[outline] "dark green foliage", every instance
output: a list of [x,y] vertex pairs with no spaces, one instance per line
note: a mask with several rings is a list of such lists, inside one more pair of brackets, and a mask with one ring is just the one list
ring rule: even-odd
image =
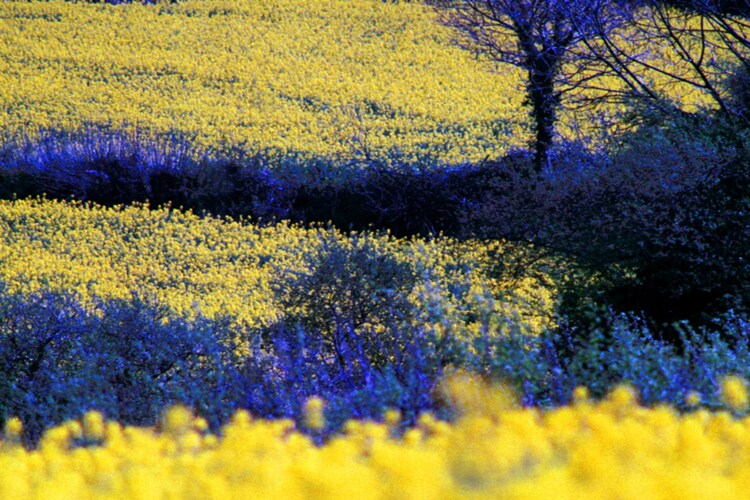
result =
[[468,188],[466,179],[469,169],[447,169],[430,163],[406,164],[383,167],[376,165],[365,170],[357,180],[341,184],[322,186],[301,186],[295,201],[293,214],[300,220],[310,221],[330,221],[338,227],[346,229],[364,229],[370,227],[386,229],[399,236],[419,234],[424,235],[458,231],[458,214]]
[[448,168],[429,155],[411,161],[396,151],[383,160],[361,165],[340,164],[332,160],[271,151],[245,151],[234,149],[215,156],[195,149],[187,138],[175,135],[151,139],[105,130],[88,130],[78,133],[45,131],[35,140],[7,140],[0,150],[0,198],[10,199],[44,195],[50,198],[91,201],[107,206],[149,201],[152,206],[170,205],[217,216],[248,217],[267,222],[288,219],[304,223],[330,222],[344,229],[366,229],[372,227],[391,230],[396,236],[456,231],[459,223],[458,212],[467,199],[481,191],[481,187],[469,180],[473,168]]
[[675,325],[680,346],[661,340],[653,334],[643,319],[634,316],[608,314],[601,311],[591,311],[595,319],[585,332],[577,331],[578,326],[564,327],[556,337],[556,344],[569,343],[565,348],[571,355],[563,358],[562,370],[571,382],[589,387],[594,395],[602,395],[618,382],[630,382],[639,392],[641,401],[647,405],[666,402],[687,411],[685,396],[690,389],[699,392],[705,405],[711,407],[721,407],[717,391],[718,385],[722,377],[733,374],[746,378],[750,377],[750,354],[748,342],[750,327],[746,317],[730,313],[716,318],[710,327],[692,328],[686,323]]
[[[251,333],[250,354],[242,358],[237,356],[233,339],[248,335],[227,319],[183,321],[153,301],[134,295],[132,299],[99,303],[97,315],[84,311],[70,295],[49,293],[27,296],[0,291],[0,425],[11,416],[19,416],[24,423],[24,438],[28,444],[35,443],[46,428],[95,409],[124,424],[155,425],[167,406],[184,403],[206,418],[215,431],[240,407],[264,418],[290,417],[302,421],[302,403],[313,394],[327,399],[330,416],[327,433],[335,431],[349,418],[379,418],[388,407],[399,407],[412,422],[420,412],[431,408],[431,392],[441,372],[439,345],[428,331],[391,330],[391,342],[373,343],[373,334],[362,329],[338,348],[339,359],[331,356],[330,341],[317,331],[309,332],[281,324]],[[340,328],[353,332],[353,324],[339,323]],[[382,360],[376,366],[371,358]]]
[[604,228],[594,247],[602,249],[608,241],[615,244],[612,252],[633,271],[628,279],[618,281],[609,293],[608,300],[625,309],[646,311],[655,321],[668,323],[686,319],[700,322],[728,310],[747,307],[750,276],[746,255],[750,244],[750,179],[748,168],[750,157],[746,148],[745,132],[736,125],[704,115],[688,115],[679,120],[674,118],[638,132],[626,148],[613,161],[624,162],[626,168],[636,162],[649,162],[660,170],[655,175],[671,174],[657,186],[649,186],[649,181],[642,181],[613,200],[612,230]]
[[656,328],[664,327],[664,335],[674,338],[669,325],[682,319],[700,323],[728,310],[748,307],[750,277],[746,254],[750,244],[750,153],[747,148],[747,131],[730,122],[705,114],[650,115],[640,112],[640,128],[620,138],[606,151],[593,153],[573,144],[561,145],[554,153],[554,163],[539,182],[529,180],[530,161],[522,155],[510,156],[496,163],[497,174],[487,177],[485,194],[465,212],[465,228],[473,234],[532,242],[576,263],[569,268],[568,285],[563,287],[563,314],[569,316],[590,302],[614,306],[617,310],[644,313]]

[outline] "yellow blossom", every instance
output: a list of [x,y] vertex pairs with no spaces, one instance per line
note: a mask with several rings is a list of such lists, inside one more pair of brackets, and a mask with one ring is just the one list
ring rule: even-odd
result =
[[5,422],[3,441],[7,443],[14,444],[20,443],[21,437],[22,437],[23,427],[22,421],[17,417],[12,417]]
[[85,438],[93,440],[100,440],[104,438],[105,426],[104,416],[100,412],[94,411],[88,411],[83,418],[83,434]]
[[695,391],[691,391],[685,396],[685,401],[687,405],[693,407],[699,405],[701,402],[701,394]]
[[741,378],[734,376],[728,376],[721,380],[720,394],[722,402],[729,408],[736,411],[742,411],[748,408],[748,392],[746,382]]
[[316,397],[311,397],[305,402],[304,407],[305,426],[312,430],[322,430],[326,424],[324,413],[324,407],[325,405],[323,399]]
[[190,410],[183,406],[176,406],[171,408],[164,414],[163,421],[163,425],[165,432],[169,433],[176,436],[182,435],[188,431],[193,422],[193,416]]

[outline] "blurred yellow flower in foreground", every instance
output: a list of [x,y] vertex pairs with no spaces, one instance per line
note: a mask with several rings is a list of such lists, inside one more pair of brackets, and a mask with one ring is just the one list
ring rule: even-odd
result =
[[[226,498],[230,497],[297,498],[367,497],[571,499],[586,498],[743,498],[750,483],[750,417],[736,418],[728,413],[700,411],[682,414],[667,407],[643,408],[632,388],[619,386],[600,402],[586,400],[566,407],[546,410],[520,407],[508,390],[459,372],[444,382],[444,390],[470,409],[451,425],[426,414],[400,437],[392,432],[391,423],[350,421],[343,432],[320,446],[298,432],[290,421],[254,420],[241,411],[216,435],[200,434],[198,421],[185,407],[174,408],[166,412],[162,429],[124,427],[105,421],[106,437],[100,444],[77,447],[75,429],[102,423],[96,414],[86,414],[82,424],[72,421],[47,431],[38,450],[5,445],[19,434],[21,425],[16,418],[8,421],[0,450],[0,497],[5,498],[58,496],[112,498]],[[325,403],[318,397],[307,401],[308,418],[319,419]]]

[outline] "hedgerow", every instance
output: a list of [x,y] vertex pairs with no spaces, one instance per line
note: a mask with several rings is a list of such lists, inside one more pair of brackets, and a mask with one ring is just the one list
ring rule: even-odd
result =
[[[715,387],[728,374],[749,378],[748,318],[731,314],[717,321],[715,330],[695,330],[683,324],[681,349],[652,335],[642,319],[600,312],[596,318],[607,318],[585,333],[576,330],[576,326],[565,326],[534,336],[515,326],[497,333],[488,318],[471,338],[445,334],[466,326],[446,318],[443,325],[401,323],[386,332],[372,324],[364,328],[352,317],[341,317],[336,332],[327,335],[304,321],[269,325],[248,333],[228,318],[178,318],[152,297],[135,295],[129,299],[98,300],[95,311],[83,307],[69,292],[18,294],[3,288],[0,294],[0,364],[2,375],[0,417],[4,421],[17,416],[24,423],[26,444],[35,444],[46,429],[94,409],[126,425],[155,425],[165,408],[180,403],[195,409],[215,431],[240,408],[262,418],[291,418],[304,428],[304,404],[311,396],[326,400],[326,425],[312,433],[319,440],[338,432],[349,419],[382,419],[387,409],[398,409],[403,427],[414,425],[425,411],[450,421],[456,415],[436,389],[443,376],[461,370],[507,383],[517,391],[521,404],[545,408],[569,403],[576,387],[585,385],[594,397],[602,397],[618,384],[627,383],[638,391],[643,405],[668,404],[687,411],[692,407],[687,395],[696,394],[704,407],[719,408],[722,404]],[[332,344],[330,335],[347,335]]]

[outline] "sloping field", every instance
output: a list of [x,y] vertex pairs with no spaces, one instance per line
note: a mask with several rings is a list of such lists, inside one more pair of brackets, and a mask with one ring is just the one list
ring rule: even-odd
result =
[[[361,287],[357,273],[367,272],[363,265],[376,265],[378,259],[392,260],[397,272],[382,268],[395,283],[381,282],[380,287],[390,289],[402,282],[403,286],[389,292],[402,294],[419,310],[426,312],[430,305],[439,309],[435,322],[477,315],[490,304],[488,314],[510,317],[529,333],[537,333],[550,323],[554,307],[554,287],[531,278],[513,280],[494,271],[498,259],[521,251],[513,246],[498,243],[460,242],[447,238],[399,240],[391,237],[364,234],[348,236],[326,228],[307,229],[285,224],[263,227],[241,222],[198,217],[184,212],[135,206],[112,209],[53,201],[26,200],[0,203],[0,280],[7,284],[9,293],[68,292],[87,305],[99,300],[128,299],[135,292],[152,296],[178,316],[194,319],[198,313],[211,319],[224,315],[247,327],[263,326],[283,318],[289,312],[279,305],[276,295],[318,294],[316,300],[345,300],[344,296],[323,297],[321,286],[332,286],[331,294]],[[289,307],[300,307],[299,301],[291,301]],[[317,283],[315,291],[304,286]]]
[[271,150],[332,157],[374,154],[396,148],[411,155],[428,150],[448,161],[478,160],[523,143],[528,134],[517,73],[491,74],[488,66],[450,43],[450,31],[436,24],[432,9],[417,3],[389,3],[372,0],[284,0],[269,2],[262,0],[190,0],[172,5],[117,5],[62,2],[2,2],[0,15],[0,131],[33,133],[38,128],[73,130],[85,125],[137,128],[142,132],[179,133],[206,147],[238,146],[251,150]]
[[[376,158],[395,151],[407,158],[426,153],[444,162],[476,161],[501,155],[512,147],[526,144],[531,134],[523,94],[523,72],[511,66],[484,61],[453,43],[454,32],[436,22],[436,12],[418,2],[384,2],[376,0],[231,0],[189,0],[145,6],[138,2],[119,5],[57,1],[44,2],[2,2],[0,11],[0,128],[6,135],[35,134],[39,129],[70,130],[91,127],[137,130],[142,134],[176,134],[201,147],[216,150],[270,151],[340,160]],[[708,102],[699,89],[655,72],[643,77],[691,110]],[[632,47],[636,54],[651,54],[648,63],[691,79],[689,67],[663,46]],[[591,118],[562,113],[560,130],[567,135],[591,127]],[[610,77],[592,83],[592,87],[618,89],[623,84]],[[611,116],[620,109],[609,107],[604,114]]]
[[[564,498],[742,498],[750,486],[750,422],[746,382],[748,322],[730,315],[728,336],[683,335],[683,353],[651,333],[645,319],[594,310],[584,325],[567,324],[556,314],[574,277],[559,277],[571,268],[528,246],[500,241],[458,240],[444,236],[396,238],[389,233],[355,232],[283,222],[268,225],[146,205],[116,206],[32,198],[0,202],[0,494],[0,498]],[[461,164],[499,156],[530,139],[520,71],[492,65],[456,47],[430,8],[419,3],[372,0],[199,0],[115,5],[55,0],[0,2],[0,129],[7,139],[56,137],[80,130],[107,150],[107,130],[123,130],[145,140],[170,138],[203,152],[297,155],[295,165],[318,174],[313,160],[325,157],[333,165],[391,155]],[[78,151],[74,142],[56,156],[39,153],[41,169],[65,167]],[[703,103],[692,89],[675,85],[672,98],[695,110]],[[563,114],[563,130],[576,130],[576,121]]]

